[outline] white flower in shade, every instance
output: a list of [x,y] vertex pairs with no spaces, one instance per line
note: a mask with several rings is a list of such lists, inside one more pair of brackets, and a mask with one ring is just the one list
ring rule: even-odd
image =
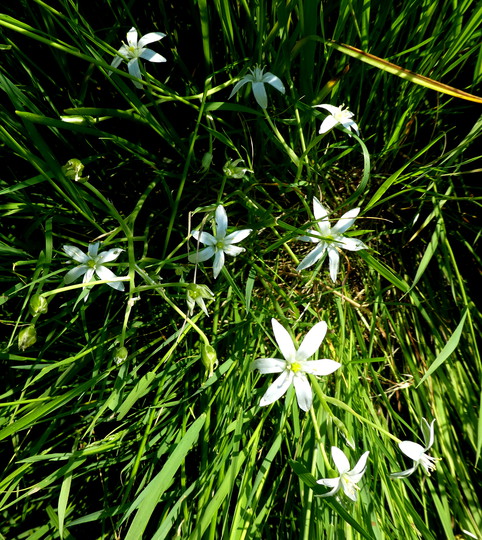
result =
[[196,263],[205,261],[214,256],[213,270],[214,278],[216,279],[224,266],[225,258],[225,254],[232,256],[236,256],[246,250],[244,248],[234,245],[245,239],[252,231],[252,229],[245,229],[233,232],[226,236],[228,222],[226,212],[223,206],[219,205],[216,209],[215,214],[215,220],[216,226],[215,235],[197,230],[192,232],[192,236],[198,241],[208,246],[197,252],[190,254],[188,258],[190,262]]
[[[64,278],[65,284],[70,284],[81,276],[83,276],[83,283],[89,283],[95,274],[100,280],[115,280],[117,277],[111,270],[104,266],[104,263],[113,261],[122,253],[123,249],[117,248],[102,252],[98,254],[100,242],[89,244],[87,254],[83,253],[80,249],[74,246],[66,245],[62,248],[67,255],[80,264],[80,265],[68,271]],[[120,291],[124,291],[124,284],[119,281],[108,281],[107,284],[111,287]]]
[[302,341],[301,345],[297,348],[289,333],[278,321],[273,318],[272,325],[277,344],[284,358],[260,358],[251,363],[251,369],[258,369],[262,374],[281,373],[277,379],[272,383],[260,401],[260,406],[269,405],[284,395],[290,386],[294,385],[296,395],[299,407],[304,411],[308,411],[312,404],[313,397],[307,374],[322,376],[329,375],[338,369],[341,364],[330,359],[308,360],[319,348],[325,336],[327,329],[327,323],[322,321],[314,325]]
[[190,315],[193,313],[196,303],[200,309],[208,316],[208,312],[204,300],[205,299],[213,300],[214,296],[213,292],[205,285],[200,285],[193,283],[187,284],[186,293],[186,299],[188,306],[188,310]]
[[[149,33],[143,36],[138,41],[138,34],[136,29],[132,27],[127,34],[127,44],[123,44],[118,51],[118,55],[114,58],[111,64],[114,68],[118,67],[122,61],[127,59],[127,65],[129,74],[140,79],[142,76],[139,65],[139,58],[152,62],[164,62],[167,60],[162,56],[149,48],[145,48],[145,45],[159,40],[166,36],[164,33],[156,32]],[[134,80],[134,85],[138,88],[142,88],[142,84]]]
[[313,213],[316,220],[315,229],[310,229],[307,236],[298,237],[299,240],[318,244],[301,262],[296,269],[298,272],[313,265],[328,251],[330,274],[331,278],[335,283],[339,267],[339,249],[345,249],[351,251],[356,251],[368,248],[361,240],[343,235],[354,223],[356,218],[359,214],[360,208],[353,209],[345,213],[332,228],[328,219],[328,212],[318,199],[314,196],[313,201]]
[[402,472],[394,473],[390,475],[393,478],[405,478],[409,476],[421,465],[429,476],[431,471],[436,469],[436,462],[440,460],[440,458],[435,458],[427,455],[426,453],[432,446],[434,442],[434,425],[435,419],[429,424],[424,417],[422,419],[422,429],[425,447],[423,447],[419,444],[411,441],[403,441],[399,443],[400,450],[408,457],[414,461],[413,467]]
[[324,497],[333,496],[342,488],[347,497],[353,501],[357,501],[357,491],[360,489],[358,485],[366,470],[366,465],[369,453],[369,451],[365,452],[360,458],[354,468],[350,471],[350,463],[343,451],[337,447],[333,446],[331,450],[332,457],[340,476],[335,478],[329,478],[317,480],[318,484],[331,488],[331,491],[318,496]]
[[340,124],[349,131],[352,130],[359,135],[358,125],[352,120],[353,115],[354,114],[347,109],[343,109],[343,105],[339,107],[328,104],[315,105],[315,107],[326,109],[330,114],[323,120],[318,134],[322,134],[327,132],[337,125]]
[[264,86],[266,82],[283,94],[285,93],[285,88],[281,80],[273,74],[269,72],[263,73],[264,68],[256,67],[252,71],[250,68],[250,74],[245,75],[241,80],[236,83],[229,97],[229,99],[233,96],[247,83],[252,83],[252,90],[255,98],[260,107],[266,109],[268,104],[266,90]]

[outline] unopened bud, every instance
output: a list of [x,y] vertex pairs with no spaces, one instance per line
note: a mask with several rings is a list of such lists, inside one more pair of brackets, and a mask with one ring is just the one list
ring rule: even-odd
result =
[[68,179],[73,180],[77,182],[84,183],[88,181],[89,177],[82,177],[82,173],[84,168],[84,166],[80,160],[74,158],[69,160],[62,168],[64,174]]
[[29,305],[29,310],[31,315],[33,316],[47,313],[48,309],[48,303],[45,297],[38,295],[34,295],[31,299]]
[[128,356],[128,350],[124,347],[119,347],[115,350],[114,355],[114,362],[119,366],[125,362]]
[[201,347],[201,358],[202,362],[210,376],[213,374],[214,370],[215,364],[217,364],[217,357],[215,349],[209,344],[203,343]]
[[234,161],[229,160],[223,167],[223,173],[228,177],[239,179],[244,177],[247,172],[254,172],[248,168],[239,166],[239,164],[245,161],[241,159],[238,159]]
[[18,346],[21,351],[25,351],[29,347],[35,344],[37,340],[36,330],[34,325],[29,325],[29,326],[21,330],[18,337]]

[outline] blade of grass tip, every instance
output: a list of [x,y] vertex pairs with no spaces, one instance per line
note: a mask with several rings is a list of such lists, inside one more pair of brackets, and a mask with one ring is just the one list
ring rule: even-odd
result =
[[418,388],[423,382],[436,371],[441,364],[445,362],[450,355],[454,352],[458,345],[461,337],[464,325],[468,312],[468,307],[464,313],[460,322],[452,335],[445,346],[431,365],[416,387]]
[[436,91],[466,100],[478,103],[482,103],[482,97],[477,96],[418,74],[366,52],[346,44],[341,44],[328,40],[326,44],[345,54],[353,57],[377,68],[411,82]]

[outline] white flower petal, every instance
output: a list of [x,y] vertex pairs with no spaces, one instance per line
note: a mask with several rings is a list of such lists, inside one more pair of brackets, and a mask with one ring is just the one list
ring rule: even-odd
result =
[[206,245],[211,246],[215,246],[217,242],[216,238],[214,236],[207,232],[195,230],[191,234],[192,237],[196,240]]
[[[350,119],[347,119],[341,122],[341,123],[346,129],[350,130],[350,129],[357,133],[358,136],[359,134],[359,130],[357,125],[354,121]],[[349,134],[351,137],[350,133]]]
[[[111,280],[117,277],[111,270],[104,266],[100,266],[96,268],[95,272],[99,278],[99,279],[104,280]],[[108,283],[112,288],[123,291],[124,289],[124,285],[122,282],[118,282],[114,281],[115,282]]]
[[260,406],[266,406],[272,403],[284,395],[288,389],[292,382],[293,376],[293,372],[285,370],[281,374],[270,386],[262,398],[261,397]]
[[226,245],[223,249],[224,253],[234,257],[245,251],[245,248],[232,245]]
[[330,274],[331,278],[334,283],[336,282],[337,275],[339,267],[339,254],[335,247],[331,246],[328,246],[329,266]]
[[95,242],[97,243],[93,243],[89,244],[88,249],[88,255],[90,258],[94,259],[97,257],[99,246],[100,248],[100,242]]
[[261,82],[253,82],[252,84],[252,88],[254,96],[257,102],[260,106],[261,108],[266,109],[267,107],[267,96],[265,88],[263,83]]
[[250,369],[258,369],[261,374],[279,373],[285,370],[286,366],[286,361],[284,360],[273,358],[259,358],[251,363]]
[[303,373],[299,372],[294,375],[293,380],[293,384],[295,389],[297,400],[299,406],[303,411],[308,412],[312,404],[313,397],[311,387],[307,378]]
[[154,51],[148,48],[143,50],[139,56],[139,57],[148,61],[157,63],[166,62],[166,58]]
[[222,205],[218,205],[215,212],[216,232],[216,238],[221,239],[225,237],[228,223],[227,215],[225,210]]
[[420,444],[410,441],[403,441],[398,444],[400,449],[406,456],[415,461],[419,461],[426,450]]
[[280,350],[284,357],[287,362],[292,363],[295,359],[296,355],[296,351],[295,346],[291,337],[287,330],[275,319],[271,318],[272,326],[276,341]]
[[89,267],[88,266],[83,278],[83,283],[87,283],[91,281],[93,277],[94,273],[94,268]]
[[319,221],[324,220],[326,219],[328,215],[328,211],[316,197],[314,197],[313,200],[313,213],[315,218]]
[[129,46],[134,47],[136,48],[138,43],[138,35],[137,30],[133,27],[132,27],[127,34],[127,41]]
[[64,281],[67,285],[71,283],[87,272],[88,267],[86,265],[82,265],[74,268],[70,270],[66,273],[64,277]]
[[280,92],[284,94],[285,92],[285,88],[281,80],[276,76],[269,72],[268,72],[264,74],[262,78],[262,82],[265,83],[269,84],[275,88]]
[[331,115],[334,115],[340,112],[340,108],[330,104],[319,104],[321,105],[316,105],[313,107],[322,108],[328,110]]
[[351,470],[349,474],[353,482],[358,483],[365,472],[366,468],[367,460],[370,452],[366,451],[360,458],[354,468]]
[[355,219],[358,215],[360,211],[360,208],[354,208],[344,214],[343,215],[332,229],[332,235],[342,234],[352,226],[355,221]]
[[225,243],[230,244],[234,243],[238,243],[246,238],[252,231],[252,229],[245,229],[241,230],[235,231],[225,237]]
[[425,418],[422,418],[422,430],[424,438],[425,447],[425,451],[429,450],[432,446],[434,442],[434,424],[436,419],[433,419],[431,423],[429,425]]
[[331,446],[331,454],[336,467],[340,475],[347,473],[350,469],[350,464],[348,459],[342,450],[335,446]]
[[[116,68],[122,63],[123,59],[121,56],[115,56],[112,61],[111,64],[112,67]],[[122,49],[118,51],[121,52]]]
[[207,247],[202,249],[201,251],[189,254],[188,258],[189,262],[194,263],[204,262],[214,256],[215,252],[216,252],[215,248],[213,246],[209,246]]
[[418,465],[419,464],[416,464],[411,468],[401,472],[395,473],[390,474],[390,477],[395,478],[405,478],[411,475],[417,469]]
[[303,362],[303,372],[311,374],[318,376],[324,376],[328,375],[332,373],[341,367],[341,364],[333,360],[327,359],[308,361]]
[[84,253],[78,248],[74,246],[66,245],[65,244],[62,248],[66,254],[77,262],[84,263],[91,259],[90,258],[90,257]]
[[335,118],[335,117],[330,115],[325,118],[322,123],[319,130],[319,134],[322,134],[327,132],[330,130],[339,123]]
[[106,262],[109,262],[113,261],[119,257],[119,256],[124,250],[120,248],[114,248],[107,251],[103,252],[100,253],[97,258],[96,261],[97,264],[102,264]]
[[[134,58],[128,61],[127,65],[129,74],[140,79],[142,78],[142,75],[140,70],[139,63],[137,58]],[[142,85],[134,80],[134,84],[139,87],[142,87]]]
[[309,267],[313,265],[323,256],[327,246],[325,242],[321,241],[301,262],[295,270],[300,271]]
[[228,99],[231,99],[240,89],[242,87],[249,82],[252,82],[252,76],[249,76],[249,75],[244,77],[244,78],[237,82],[230,94]]
[[213,266],[213,274],[215,279],[217,278],[221,271],[224,265],[225,261],[225,256],[223,250],[217,250],[215,254]]
[[161,32],[152,32],[145,35],[140,38],[137,47],[142,48],[146,45],[153,42],[157,41],[165,37],[167,35]]
[[321,494],[317,496],[323,497],[327,497],[335,495],[339,490],[341,487],[341,479],[342,478],[339,477],[335,478],[329,478],[325,479],[317,480],[317,483],[323,485],[327,487],[332,488],[329,492],[322,494]]
[[336,239],[336,245],[342,249],[345,249],[351,251],[356,251],[364,249],[368,249],[368,247],[360,240],[356,238],[348,237],[341,237]]
[[327,325],[325,321],[320,321],[311,328],[304,338],[301,344],[296,353],[296,361],[300,362],[306,360],[314,354],[319,348],[326,334],[327,330]]

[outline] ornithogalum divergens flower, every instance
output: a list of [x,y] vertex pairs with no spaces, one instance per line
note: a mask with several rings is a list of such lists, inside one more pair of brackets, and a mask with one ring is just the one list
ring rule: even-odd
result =
[[315,243],[318,245],[301,261],[297,268],[298,272],[313,265],[328,251],[330,274],[331,278],[335,283],[339,266],[339,250],[343,249],[351,251],[357,251],[368,247],[359,239],[344,236],[344,234],[353,224],[360,210],[358,207],[345,213],[332,228],[328,218],[328,212],[318,199],[314,196],[313,201],[313,213],[316,220],[315,229],[308,230],[308,235],[299,237],[298,240]]
[[317,483],[333,489],[328,492],[318,496],[324,497],[333,496],[342,488],[345,494],[353,501],[357,501],[357,491],[360,489],[357,484],[363,476],[366,470],[366,463],[369,455],[369,451],[365,452],[360,458],[354,468],[350,471],[350,464],[346,456],[342,450],[334,446],[331,449],[332,457],[340,476],[335,478],[319,479]]
[[272,86],[280,92],[284,94],[285,90],[283,83],[277,76],[269,72],[263,73],[265,68],[255,67],[253,70],[249,69],[250,73],[244,76],[241,80],[236,83],[229,97],[229,99],[233,96],[247,83],[252,83],[252,90],[255,98],[260,107],[266,109],[268,104],[266,90],[264,86],[266,82]]
[[[70,284],[81,276],[83,276],[83,283],[89,283],[95,274],[100,280],[108,280],[117,279],[117,277],[111,270],[104,266],[105,263],[113,261],[121,254],[123,250],[119,248],[115,248],[102,252],[98,254],[100,242],[89,244],[87,255],[75,246],[65,245],[63,247],[64,252],[75,261],[82,264],[68,271],[64,278],[65,284]],[[124,284],[119,281],[108,281],[107,284],[111,287],[120,291],[124,291]]]
[[253,231],[250,229],[245,229],[226,234],[228,222],[226,212],[223,206],[219,205],[216,209],[215,214],[215,220],[216,228],[214,236],[207,232],[202,232],[197,230],[192,232],[192,236],[198,241],[208,246],[199,251],[189,255],[189,261],[195,263],[202,262],[207,260],[214,256],[213,270],[214,278],[216,279],[224,266],[225,258],[225,254],[232,256],[237,256],[246,249],[235,245],[247,237]]
[[327,132],[337,125],[340,124],[349,131],[352,130],[359,135],[358,125],[352,120],[353,115],[354,114],[347,109],[343,109],[343,105],[338,107],[328,104],[315,105],[315,107],[326,109],[330,113],[323,121],[320,127],[319,134],[322,134]]
[[322,376],[328,375],[337,370],[341,365],[337,362],[329,359],[313,360],[308,360],[319,348],[325,336],[327,329],[327,323],[323,321],[314,324],[297,349],[288,331],[273,317],[272,326],[276,341],[284,359],[274,358],[260,358],[251,363],[251,369],[258,369],[262,374],[281,373],[278,377],[270,386],[260,401],[260,406],[269,405],[284,395],[290,386],[294,385],[296,395],[299,407],[304,411],[308,411],[311,407],[313,396],[307,374]]
[[200,309],[208,316],[208,312],[204,300],[205,299],[213,300],[214,296],[213,292],[205,285],[201,285],[194,283],[189,283],[186,288],[186,299],[188,306],[188,311],[190,315],[193,313],[196,303]]
[[429,476],[431,471],[436,469],[436,462],[441,458],[435,458],[427,455],[426,453],[432,446],[434,442],[434,425],[435,419],[429,424],[424,417],[422,420],[422,430],[424,437],[425,448],[419,444],[411,441],[400,441],[399,446],[400,450],[408,457],[414,461],[413,466],[407,470],[389,475],[393,478],[405,478],[409,476],[421,465],[425,471]]
[[[142,76],[139,66],[139,58],[152,62],[166,62],[165,58],[151,49],[144,47],[148,44],[159,40],[166,36],[164,33],[156,32],[149,33],[143,36],[138,41],[138,34],[136,29],[132,27],[127,34],[127,44],[123,44],[118,51],[118,55],[113,60],[111,64],[116,69],[123,60],[127,60],[127,65],[129,74],[140,79]],[[138,88],[142,88],[142,84],[134,80],[134,85]]]

